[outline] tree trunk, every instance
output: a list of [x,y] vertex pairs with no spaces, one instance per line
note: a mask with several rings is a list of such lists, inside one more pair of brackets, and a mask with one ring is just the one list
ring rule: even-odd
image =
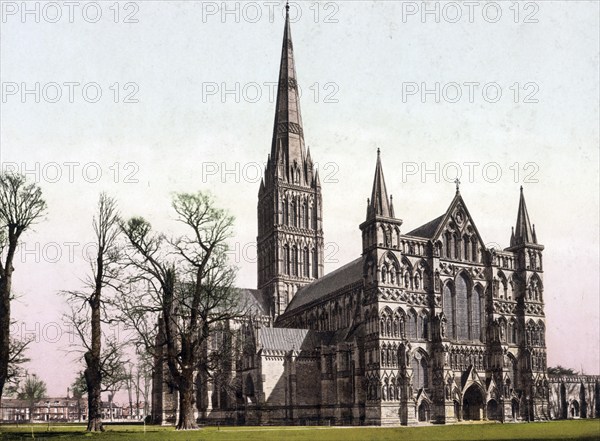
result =
[[85,360],[88,367],[86,368],[84,372],[88,393],[88,420],[87,431],[91,432],[104,431],[104,428],[102,423],[101,404],[101,399],[100,374],[99,369],[95,369],[90,351],[85,354]]
[[188,430],[199,429],[194,416],[194,402],[193,377],[193,371],[187,370],[182,373],[179,383],[179,419],[177,427],[177,430]]
[[0,276],[0,396],[2,396],[4,386],[8,378],[8,367],[10,355],[10,331],[11,315],[10,302],[12,267],[12,263],[8,261],[4,270],[4,275]]
[[97,289],[90,300],[91,312],[91,351],[86,352],[84,357],[87,365],[84,373],[88,391],[88,422],[87,431],[93,432],[100,431],[105,431],[102,424],[101,403],[101,383],[102,381],[100,367],[101,341],[100,304],[100,294]]

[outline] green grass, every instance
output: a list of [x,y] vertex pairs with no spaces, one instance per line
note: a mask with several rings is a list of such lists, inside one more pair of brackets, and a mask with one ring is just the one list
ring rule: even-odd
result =
[[0,426],[0,440],[19,440],[32,439],[32,432],[36,440],[65,440],[86,438],[97,440],[156,440],[181,441],[194,440],[217,441],[261,441],[268,440],[313,441],[328,440],[356,441],[445,440],[600,440],[600,419],[590,420],[562,421],[510,424],[487,423],[450,425],[446,426],[400,427],[390,428],[364,427],[343,428],[329,427],[220,427],[208,427],[196,431],[178,432],[170,427],[147,426],[145,431],[143,426],[108,426],[106,432],[101,434],[86,434],[84,425],[50,425],[49,431],[47,425],[39,424],[22,426],[4,425]]

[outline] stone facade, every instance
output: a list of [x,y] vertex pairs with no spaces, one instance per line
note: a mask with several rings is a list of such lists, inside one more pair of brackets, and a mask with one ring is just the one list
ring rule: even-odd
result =
[[600,382],[598,376],[582,375],[550,375],[550,416],[554,419],[589,418],[596,418],[600,417]]
[[309,153],[305,148],[289,19],[286,18],[272,146],[258,200],[258,291],[254,291],[256,315],[237,325],[240,352],[232,353],[230,393],[220,396],[223,385],[213,386],[206,391],[213,399],[199,400],[201,420],[257,425],[282,424],[408,425],[427,422],[442,423],[483,419],[509,421],[598,416],[599,377],[548,377],[546,359],[543,268],[543,246],[538,242],[521,187],[516,220],[508,248],[501,250],[486,247],[458,187],[447,209],[433,221],[404,234],[385,185],[381,153],[377,152],[374,180],[364,222],[359,227],[362,238],[362,256],[323,276],[322,190]]

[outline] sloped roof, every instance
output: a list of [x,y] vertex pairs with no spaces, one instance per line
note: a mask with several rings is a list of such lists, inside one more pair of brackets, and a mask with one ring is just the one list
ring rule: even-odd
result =
[[365,331],[364,327],[364,323],[355,323],[351,325],[333,332],[327,342],[328,344],[332,345],[344,342],[351,342],[355,337],[359,337],[364,336]]
[[320,346],[323,340],[327,340],[327,332],[320,332],[306,329],[278,328],[263,327],[258,330],[258,341],[259,345],[262,349],[274,351],[287,351],[294,350],[311,351]]
[[458,206],[461,206],[464,211],[466,216],[470,221],[471,225],[475,231],[477,237],[483,245],[481,237],[473,219],[459,191],[457,191],[451,203],[445,213],[439,217],[414,230],[407,234],[409,236],[414,236],[436,240],[438,238],[447,222],[450,220],[453,213]]
[[335,331],[319,331],[307,329],[262,327],[258,331],[258,344],[260,348],[268,352],[287,352],[292,350],[299,351],[311,352],[323,346],[334,345],[345,342],[351,342],[355,337],[364,335],[364,323],[352,325]]
[[262,291],[257,289],[239,288],[240,300],[242,304],[245,304],[245,306],[263,315],[267,315],[269,310],[268,303],[264,298],[262,294]]
[[433,220],[413,230],[406,235],[424,238],[428,238],[428,239],[432,238],[446,215],[445,213]]
[[363,259],[360,257],[349,263],[303,287],[293,297],[284,314],[286,314],[293,310],[322,298],[344,287],[361,280],[363,276]]

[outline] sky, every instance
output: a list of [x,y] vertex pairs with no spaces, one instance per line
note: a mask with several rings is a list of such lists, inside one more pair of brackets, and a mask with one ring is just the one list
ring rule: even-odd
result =
[[[544,250],[548,364],[567,366],[586,373],[600,374],[599,233],[599,41],[599,2],[552,1],[519,3],[394,2],[390,1],[319,2],[291,2],[292,31],[305,137],[322,179],[324,205],[325,265],[326,273],[361,255],[360,225],[364,218],[375,166],[376,150],[380,147],[388,192],[393,194],[395,211],[407,232],[443,214],[454,196],[456,178],[460,172],[461,193],[486,245],[507,248],[516,218],[520,185],[524,187],[529,214]],[[92,218],[100,191],[117,197],[122,216],[144,215],[158,230],[176,231],[170,200],[174,192],[210,191],[236,218],[231,260],[239,266],[238,286],[255,287],[256,204],[260,178],[270,148],[284,16],[284,2],[29,2],[1,3],[0,42],[0,159],[3,170],[18,170],[40,185],[49,208],[46,217],[25,235],[15,263],[13,317],[15,335],[34,337],[28,368],[47,382],[49,394],[63,396],[80,368],[61,315],[67,310],[59,291],[78,288],[89,270],[85,258],[93,239]]]

